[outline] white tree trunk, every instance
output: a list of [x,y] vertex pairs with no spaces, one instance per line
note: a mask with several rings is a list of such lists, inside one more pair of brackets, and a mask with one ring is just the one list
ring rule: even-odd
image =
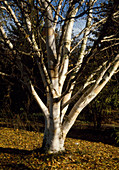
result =
[[61,152],[65,150],[64,148],[64,144],[65,138],[63,136],[62,128],[60,120],[60,103],[54,103],[52,108],[52,112],[50,114],[49,118],[45,120],[45,127],[44,136],[42,148],[44,152],[45,151],[49,153],[54,153]]

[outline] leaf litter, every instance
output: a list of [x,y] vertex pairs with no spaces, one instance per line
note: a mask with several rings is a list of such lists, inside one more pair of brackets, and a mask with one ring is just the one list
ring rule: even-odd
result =
[[89,169],[106,170],[106,169],[115,170],[119,169],[119,149],[118,147],[102,143],[103,142],[92,142],[84,140],[69,138],[67,138],[65,144],[66,152],[65,152],[61,154],[49,155],[38,152],[38,148],[40,148],[42,144],[43,137],[43,133],[36,132],[32,131],[28,131],[19,129],[14,130],[13,128],[5,128],[1,127],[0,130],[0,170],[15,169],[21,169],[26,170],[24,169],[45,170],[53,170],[66,169],[85,170]]

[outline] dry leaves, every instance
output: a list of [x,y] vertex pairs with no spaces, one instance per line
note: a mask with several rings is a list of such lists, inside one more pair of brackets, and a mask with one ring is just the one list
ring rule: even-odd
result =
[[11,128],[0,128],[0,169],[32,169],[36,170],[38,169],[42,170],[42,169],[46,170],[47,169],[51,170],[62,169],[75,169],[79,170],[86,169],[84,170],[91,169],[104,170],[106,169],[115,170],[119,169],[119,148],[111,145],[106,144],[86,141],[84,140],[68,138],[65,143],[66,151],[65,153],[61,154],[53,155],[49,155],[41,154],[36,152],[35,149],[40,147],[42,143],[43,138],[43,134],[40,134],[36,132],[32,132],[23,130],[15,130]]

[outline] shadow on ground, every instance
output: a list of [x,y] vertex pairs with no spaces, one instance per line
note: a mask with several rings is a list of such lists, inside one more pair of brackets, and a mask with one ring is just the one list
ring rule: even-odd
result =
[[29,168],[23,164],[16,164],[13,163],[9,164],[5,165],[7,164],[4,165],[3,163],[2,167],[4,168],[5,166],[5,170],[10,170],[8,169],[13,170],[31,170],[31,168]]
[[85,140],[87,141],[98,142],[102,142],[102,143],[111,145],[115,146],[119,146],[119,144],[116,143],[115,139],[116,137],[114,133],[114,128],[102,128],[98,130],[95,130],[94,127],[88,127],[84,129],[73,128],[71,129],[68,135],[68,137],[72,138]]
[[32,153],[33,151],[24,150],[20,149],[8,148],[6,148],[0,147],[0,153],[11,153],[18,154],[27,155]]

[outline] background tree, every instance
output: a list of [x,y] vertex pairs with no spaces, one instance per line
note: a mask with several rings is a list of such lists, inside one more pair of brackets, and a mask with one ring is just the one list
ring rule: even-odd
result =
[[[12,70],[9,74],[5,70],[1,70],[1,75],[14,77],[29,89],[30,93],[33,95],[44,114],[45,122],[45,127],[43,145],[43,150],[53,153],[65,150],[64,149],[64,142],[67,134],[81,112],[99,93],[117,70],[119,65],[119,56],[118,51],[111,50],[111,55],[107,55],[107,49],[118,45],[118,37],[116,33],[113,34],[105,32],[107,24],[108,26],[111,18],[118,26],[119,16],[118,6],[115,1],[112,1],[112,6],[107,8],[108,2],[103,3],[97,0],[82,0],[78,1],[74,0],[69,1],[65,0],[52,1],[46,0],[42,0],[32,1],[28,0],[18,1],[20,0],[6,1],[3,0],[0,7],[3,17],[7,15],[11,19],[9,23],[5,24],[4,18],[1,19],[0,28],[2,36],[2,46],[9,49],[12,55],[14,68],[12,66]],[[14,30],[14,36],[20,32],[21,38],[14,41],[13,35],[9,35],[10,24],[12,24],[12,30]],[[75,22],[81,23],[84,21],[83,27],[73,34],[72,33],[75,28]],[[37,88],[41,82],[41,78],[44,86],[44,93],[46,97],[42,96]],[[90,39],[92,37],[92,32],[94,29],[98,34],[91,43],[90,49],[89,47]],[[75,50],[78,54],[73,62],[74,52]],[[107,15],[103,17],[102,12],[107,13]],[[112,42],[111,47],[106,42]],[[34,69],[37,64],[37,73]],[[93,21],[93,18],[98,18],[97,20]],[[17,31],[16,34],[14,27],[16,27]],[[76,44],[72,43],[75,39]],[[105,53],[106,57],[102,59]],[[72,103],[75,99],[75,102],[72,106]],[[106,44],[102,45],[104,41]]]

